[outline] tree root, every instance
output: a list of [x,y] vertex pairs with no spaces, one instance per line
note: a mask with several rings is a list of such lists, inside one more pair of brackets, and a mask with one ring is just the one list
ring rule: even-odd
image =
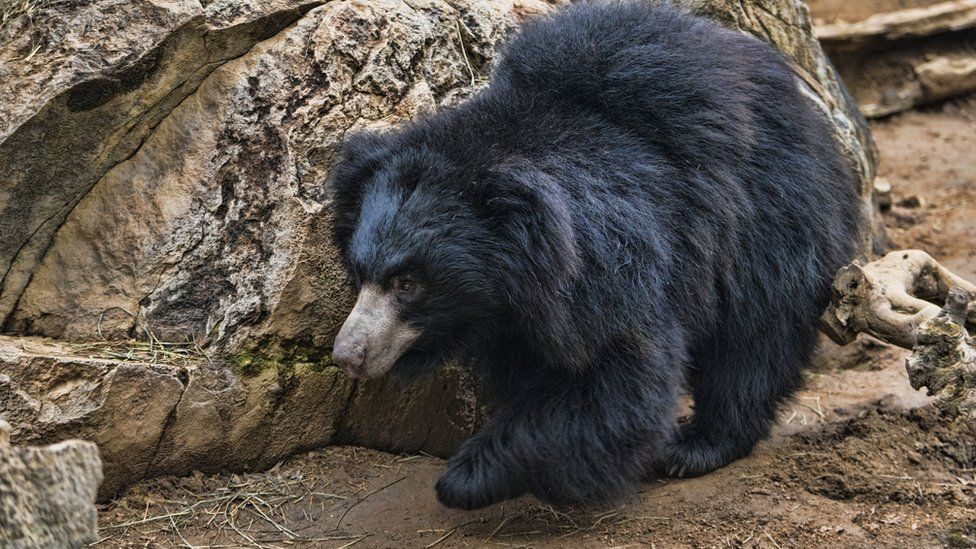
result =
[[976,325],[976,285],[952,273],[922,250],[893,251],[879,260],[862,265],[856,261],[840,270],[834,280],[830,305],[820,320],[823,331],[836,342],[843,345],[852,342],[860,332],[913,351],[906,363],[911,385],[917,390],[926,387],[930,395],[937,396],[936,406],[949,420],[961,416],[976,420],[976,338],[970,337],[965,325]]

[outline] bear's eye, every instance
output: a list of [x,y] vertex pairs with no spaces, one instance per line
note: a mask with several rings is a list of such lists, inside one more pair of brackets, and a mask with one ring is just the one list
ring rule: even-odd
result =
[[416,291],[418,285],[414,280],[408,277],[398,277],[393,279],[392,287],[398,294],[411,294]]

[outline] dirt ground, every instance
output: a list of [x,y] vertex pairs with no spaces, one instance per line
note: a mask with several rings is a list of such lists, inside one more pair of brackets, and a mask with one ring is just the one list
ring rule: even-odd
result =
[[[226,547],[478,547],[491,545],[521,547],[976,547],[976,425],[964,422],[945,424],[935,416],[924,397],[910,389],[904,370],[905,352],[865,339],[842,349],[825,341],[804,390],[785,410],[772,438],[759,446],[754,454],[703,478],[646,483],[635,496],[612,508],[556,510],[527,497],[473,513],[448,510],[438,505],[432,488],[445,462],[428,456],[399,456],[349,447],[328,448],[286,461],[268,473],[159,479],[136,486],[126,496],[101,508],[101,547],[221,546]],[[872,123],[881,156],[881,173],[893,183],[896,205],[885,218],[895,247],[922,247],[963,276],[976,280],[976,101],[974,97]]]

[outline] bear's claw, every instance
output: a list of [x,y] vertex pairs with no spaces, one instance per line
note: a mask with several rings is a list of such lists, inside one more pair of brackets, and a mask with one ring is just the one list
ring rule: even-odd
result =
[[706,442],[693,438],[679,440],[672,444],[666,451],[664,458],[664,470],[668,476],[676,478],[689,478],[704,475],[727,464],[735,458],[727,456],[725,451]]
[[519,495],[523,492],[504,472],[501,467],[488,461],[475,452],[463,450],[450,460],[447,468],[436,485],[437,498],[442,504],[448,507],[467,510],[479,509]]

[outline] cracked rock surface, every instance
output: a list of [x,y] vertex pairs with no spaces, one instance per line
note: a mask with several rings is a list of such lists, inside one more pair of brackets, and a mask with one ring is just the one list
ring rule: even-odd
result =
[[[134,481],[154,475],[267,468],[290,453],[338,441],[384,449],[449,454],[480,420],[480,405],[465,374],[452,368],[406,390],[388,382],[352,383],[327,361],[331,342],[353,300],[329,236],[331,213],[324,184],[337,143],[347,131],[391,124],[462,100],[486,81],[497,45],[523,18],[550,11],[561,1],[525,0],[229,0],[172,2],[161,0],[90,0],[58,3],[0,29],[0,327],[7,337],[0,336],[0,416],[12,423],[14,440],[39,444],[79,436],[98,443],[106,466],[101,496],[112,496]],[[682,5],[774,43],[794,63],[800,85],[835,124],[837,138],[859,175],[865,208],[869,208],[875,159],[869,133],[812,35],[808,10],[799,0],[679,0]],[[170,355],[92,352],[97,346],[131,339],[185,343],[201,350],[192,360],[172,361]]]

